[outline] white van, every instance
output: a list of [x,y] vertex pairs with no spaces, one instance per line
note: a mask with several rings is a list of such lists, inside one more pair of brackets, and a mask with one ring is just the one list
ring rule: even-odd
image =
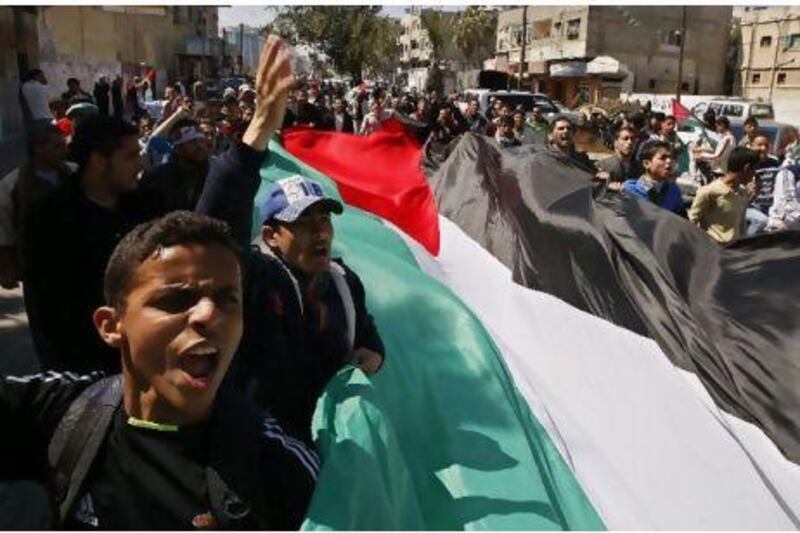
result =
[[702,119],[703,114],[710,108],[714,111],[717,117],[724,116],[733,121],[743,121],[750,117],[760,120],[774,120],[774,111],[771,103],[750,101],[736,98],[729,99],[721,99],[698,103],[691,110],[694,115]]
[[513,110],[520,104],[527,115],[532,112],[534,105],[540,107],[545,117],[551,116],[559,113],[559,110],[554,103],[547,95],[522,91],[496,91],[488,89],[468,89],[463,92],[467,100],[475,99],[478,101],[480,111],[485,115],[489,109],[490,103],[490,98],[496,99],[508,104]]

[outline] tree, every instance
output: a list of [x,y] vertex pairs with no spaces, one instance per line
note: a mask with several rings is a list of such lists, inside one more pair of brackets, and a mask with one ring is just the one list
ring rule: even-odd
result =
[[465,56],[473,63],[480,65],[482,61],[493,53],[496,41],[497,12],[477,6],[471,6],[461,12],[455,22],[455,43]]
[[452,14],[433,9],[425,9],[420,12],[420,17],[422,28],[426,31],[428,40],[430,43],[432,51],[431,56],[431,64],[436,63],[444,59],[446,46],[450,41],[453,31],[455,18]]
[[398,36],[397,27],[393,22],[380,15],[381,6],[294,6],[269,8],[277,11],[275,19],[263,29],[261,33],[275,33],[282,36],[293,45],[307,44],[318,49],[329,57],[337,71],[350,74],[355,79],[361,79],[365,69],[379,70],[384,68],[391,59],[397,57]]
[[455,16],[452,14],[433,9],[423,9],[420,14],[421,25],[427,35],[431,50],[431,54],[425,86],[427,91],[436,91],[441,94],[443,90],[443,78],[439,63],[448,55],[447,50],[451,47]]

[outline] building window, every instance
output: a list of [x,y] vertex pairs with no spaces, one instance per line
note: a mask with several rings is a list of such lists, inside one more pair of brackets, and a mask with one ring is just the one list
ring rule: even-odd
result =
[[752,84],[759,84],[761,81],[761,74],[757,73],[755,73],[754,75],[753,73],[751,80],[752,80]]
[[574,19],[567,22],[567,40],[575,40],[579,39],[580,31],[581,19]]
[[648,85],[649,89],[655,89],[656,87],[656,80],[651,78],[649,81]]
[[777,83],[778,85],[782,85],[786,83],[786,79],[787,75],[786,73],[778,73],[777,78]]
[[800,49],[800,34],[792,34],[787,37],[787,48],[794,49]]
[[547,19],[540,21],[533,21],[533,40],[545,39],[549,38],[551,35],[552,19]]
[[680,47],[681,45],[681,38],[682,38],[680,30],[669,30],[664,36],[664,43],[670,45]]
[[762,36],[760,40],[760,47],[764,48],[765,47],[770,47],[772,44],[772,36]]
[[682,82],[681,87],[682,91],[689,91],[690,89],[689,83],[687,82]]
[[554,31],[555,34],[560,36],[561,34],[562,23],[560,22],[556,22],[554,25],[555,33]]
[[520,31],[515,28],[511,31],[510,43],[511,42],[512,47],[516,47],[520,46],[521,35],[521,31]]

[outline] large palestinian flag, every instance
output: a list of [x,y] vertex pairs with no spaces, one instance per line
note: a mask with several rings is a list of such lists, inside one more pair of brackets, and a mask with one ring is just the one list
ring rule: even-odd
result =
[[275,144],[262,173],[265,184],[296,173],[316,180],[348,205],[335,221],[335,253],[358,272],[367,290],[367,301],[387,347],[387,365],[371,379],[352,369],[342,371],[328,386],[315,412],[314,435],[324,463],[305,526],[310,529],[794,529],[800,528],[800,284],[792,281],[800,270],[800,235],[792,233],[749,240],[723,250],[686,221],[629,197],[593,198],[591,186],[579,169],[531,147],[500,151],[490,138],[467,135],[448,149],[424,151],[399,129],[365,137],[298,131],[284,135],[284,147]]

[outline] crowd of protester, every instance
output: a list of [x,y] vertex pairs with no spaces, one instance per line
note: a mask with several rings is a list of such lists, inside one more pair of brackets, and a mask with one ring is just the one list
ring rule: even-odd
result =
[[[0,466],[0,480],[39,468],[50,437],[61,439],[64,461],[49,464],[67,485],[58,487],[59,524],[126,529],[174,529],[186,527],[297,528],[301,522],[319,467],[311,446],[310,421],[316,399],[327,381],[346,363],[376,373],[383,364],[385,348],[366,306],[365,290],[356,273],[330,253],[334,236],[331,218],[344,208],[313,181],[296,176],[279,181],[253,208],[270,137],[279,129],[302,128],[356,135],[372,135],[394,119],[428,142],[448,143],[466,133],[484,136],[504,149],[534,144],[567,165],[582,169],[602,194],[626,194],[686,217],[721,244],[764,231],[781,230],[800,218],[797,135],[776,158],[769,137],[750,119],[738,144],[725,117],[703,117],[719,134],[719,142],[682,144],[675,117],[646,111],[589,120],[613,147],[613,154],[596,160],[576,147],[577,124],[563,114],[547,116],[540,106],[527,111],[495,98],[484,113],[476,99],[410,88],[299,82],[291,77],[288,57],[276,38],[266,43],[255,81],[225,90],[219,99],[204,98],[203,84],[192,84],[192,95],[178,82],[153,95],[152,77],[98,79],[90,95],[75,78],[69,79],[59,107],[50,104],[44,72],[32,69],[25,77],[19,94],[28,120],[27,158],[21,167],[0,181],[0,285],[10,289],[22,283],[30,328],[43,374],[0,379],[0,419],[6,427],[16,424],[33,436],[2,444],[0,457],[22,458]],[[677,179],[676,164],[688,150],[702,183],[689,203]],[[238,439],[249,443],[238,461],[217,462],[213,446],[228,446]],[[249,503],[248,512],[236,514],[226,505],[240,497]],[[170,496],[166,504],[142,493],[142,486]],[[262,224],[255,246],[250,237],[254,215]],[[59,421],[69,411],[77,425],[65,429]],[[87,443],[105,442],[102,454]],[[78,464],[93,466],[74,475]],[[82,462],[80,453],[97,453]],[[149,513],[152,504],[164,512]]]
[[[530,111],[510,105],[499,98],[491,100],[485,113],[481,111],[477,100],[470,100],[455,91],[446,95],[433,91],[406,90],[394,86],[369,88],[364,84],[352,89],[323,83],[298,89],[291,96],[284,127],[306,127],[319,130],[368,135],[380,129],[389,118],[402,122],[433,142],[447,143],[466,132],[493,137],[502,148],[531,144],[547,149],[589,173],[604,191],[633,195],[688,218],[718,242],[726,243],[744,236],[783,229],[800,220],[800,166],[800,148],[796,129],[791,127],[782,145],[773,153],[773,138],[751,117],[743,122],[743,137],[737,142],[727,116],[716,117],[712,110],[703,115],[703,126],[716,135],[705,135],[687,145],[677,134],[678,121],[675,116],[645,110],[609,117],[595,111],[580,125],[564,115],[545,116],[542,107],[534,105]],[[576,149],[576,133],[579,126],[587,127],[613,150],[613,155],[593,160],[584,152]],[[680,176],[691,183],[687,186],[679,183]],[[748,160],[745,170],[738,167]]]

